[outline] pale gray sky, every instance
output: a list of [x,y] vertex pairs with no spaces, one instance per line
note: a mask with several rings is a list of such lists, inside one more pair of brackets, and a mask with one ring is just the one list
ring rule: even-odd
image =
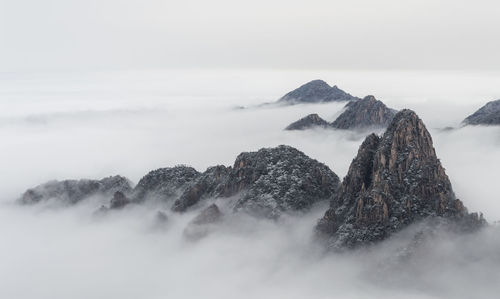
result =
[[0,0],[0,71],[37,70],[69,70],[174,68],[234,68],[355,69],[500,69],[500,2],[496,0],[347,0],[255,0],[251,1],[219,0]]

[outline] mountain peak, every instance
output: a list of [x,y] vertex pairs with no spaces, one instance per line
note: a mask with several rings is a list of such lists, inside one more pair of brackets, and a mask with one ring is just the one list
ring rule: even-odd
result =
[[474,113],[466,118],[463,123],[467,125],[500,125],[500,99],[495,101],[491,101],[489,102]]
[[469,214],[461,201],[456,198],[449,179],[436,155],[430,135],[421,119],[411,110],[406,109],[397,113],[382,137],[373,134],[368,136],[360,147],[357,156],[353,160],[336,199],[318,224],[317,231],[326,236],[333,248],[354,247],[379,241],[415,222],[430,217],[442,217],[448,219],[468,219],[472,226],[481,224],[476,214]]
[[330,125],[327,121],[323,119],[317,114],[310,114],[306,116],[291,124],[284,129],[287,130],[303,130],[315,127],[321,127],[325,128],[329,126]]
[[318,79],[309,82],[292,91],[288,93],[277,101],[290,104],[307,103],[321,103],[325,102],[346,101],[350,101],[359,99],[334,86],[332,87],[324,81]]
[[346,106],[346,110],[332,123],[332,127],[339,129],[363,129],[371,127],[385,127],[389,124],[396,113],[396,111],[388,107],[382,102],[378,100],[373,96],[369,95],[360,100],[349,102]]

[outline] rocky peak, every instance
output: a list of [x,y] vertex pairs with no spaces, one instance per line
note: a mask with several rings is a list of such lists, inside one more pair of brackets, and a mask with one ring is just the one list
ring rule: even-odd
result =
[[478,110],[473,114],[467,117],[463,122],[466,125],[500,125],[500,100],[498,100],[489,102]]
[[346,110],[331,124],[333,128],[342,129],[361,129],[369,127],[385,127],[389,124],[396,113],[396,111],[387,107],[384,103],[378,100],[373,96],[369,95],[362,99],[363,100],[349,102],[346,106]]
[[225,187],[230,177],[231,168],[220,165],[218,166],[210,167],[195,180],[182,194],[174,203],[172,210],[179,212],[184,212],[190,207],[196,204],[204,197],[216,197],[225,193]]
[[311,114],[289,125],[285,130],[302,130],[317,127],[342,129],[359,130],[386,128],[397,112],[396,110],[389,108],[382,102],[378,100],[373,96],[368,96],[360,100],[352,101],[346,104],[345,109],[337,118],[334,122],[329,123],[322,119],[316,114]]
[[317,230],[328,239],[330,246],[335,248],[359,246],[381,240],[415,222],[430,217],[441,217],[463,221],[479,226],[482,222],[476,214],[469,214],[460,200],[456,199],[449,179],[436,155],[430,135],[420,118],[412,110],[402,110],[394,118],[383,136],[379,137],[374,134],[368,136],[360,147],[357,155],[351,164],[347,175],[344,179],[338,195],[325,215],[318,223]]
[[313,80],[288,93],[277,101],[280,102],[289,104],[306,103],[319,103],[323,102],[344,101],[349,101],[358,99],[338,88],[337,86],[331,87],[323,80]]
[[164,201],[172,199],[184,191],[184,189],[198,177],[201,174],[192,167],[180,165],[178,166],[154,170],[145,175],[138,183],[133,192],[132,200],[137,201],[142,201],[149,198]]
[[236,201],[234,205],[234,210],[241,210],[268,217],[277,217],[283,212],[302,211],[308,209],[315,203],[319,201],[331,199],[337,190],[339,183],[338,177],[325,165],[307,156],[293,147],[283,145],[273,148],[265,148],[258,151],[241,153],[236,159],[233,167],[227,168],[209,169],[190,187],[181,195],[180,199],[176,201],[173,208],[177,211],[183,211],[206,198],[221,198],[235,197]]
[[305,117],[291,124],[284,129],[287,130],[303,130],[315,127],[321,127],[325,128],[329,126],[330,124],[319,116],[318,114],[310,114]]

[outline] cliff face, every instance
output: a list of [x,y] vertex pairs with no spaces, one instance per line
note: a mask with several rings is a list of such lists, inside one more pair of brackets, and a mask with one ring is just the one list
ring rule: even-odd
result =
[[395,116],[384,135],[380,137],[373,134],[367,137],[361,146],[344,179],[337,197],[318,224],[317,231],[327,239],[332,248],[353,247],[378,241],[416,221],[430,217],[441,217],[458,221],[467,222],[472,226],[481,225],[482,221],[476,214],[469,214],[460,200],[456,199],[449,180],[434,150],[431,137],[424,124],[412,110],[403,110]]
[[208,169],[192,186],[188,188],[174,204],[173,209],[177,211],[183,211],[205,198],[218,198],[236,197],[235,210],[243,210],[251,213],[273,218],[278,216],[285,211],[296,211],[305,210],[318,201],[330,199],[335,193],[339,184],[339,178],[327,166],[308,157],[303,153],[289,146],[281,146],[274,148],[267,148],[254,152],[243,153],[238,156],[232,168],[224,168],[220,166],[216,169]]
[[319,80],[313,80],[288,93],[278,100],[278,102],[283,103],[289,104],[308,103],[317,103],[332,102],[349,101],[355,100],[359,99],[351,95],[340,89],[336,86],[330,87],[325,81]]
[[500,125],[500,100],[495,100],[497,101],[492,101],[487,103],[486,105],[482,107],[473,114],[467,117],[463,122],[464,124],[469,125]]
[[291,124],[284,129],[287,130],[303,130],[312,128],[319,127],[327,128],[330,124],[319,116],[318,114],[311,114]]
[[371,127],[387,127],[397,112],[394,110],[387,107],[383,102],[376,100],[374,96],[368,96],[358,101],[349,102],[346,106],[347,109],[330,125],[333,127],[339,129],[357,129]]
[[44,201],[53,200],[65,204],[74,204],[92,196],[97,196],[99,195],[108,197],[112,195],[116,192],[128,192],[132,189],[129,180],[120,176],[113,176],[98,180],[90,180],[86,179],[76,180],[52,181],[46,183],[27,190],[18,201],[23,204],[33,204]]

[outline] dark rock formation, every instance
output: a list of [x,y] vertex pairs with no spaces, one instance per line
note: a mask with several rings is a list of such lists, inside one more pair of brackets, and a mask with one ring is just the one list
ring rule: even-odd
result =
[[321,163],[308,157],[303,153],[294,148],[284,145],[274,148],[267,148],[254,152],[243,153],[238,156],[232,168],[227,168],[220,166],[208,170],[189,188],[185,192],[174,205],[174,210],[182,212],[202,199],[210,197],[236,197],[235,210],[241,210],[268,217],[277,217],[283,212],[301,211],[306,210],[318,201],[330,199],[335,193],[339,184],[339,178],[328,167]]
[[182,194],[178,200],[176,200],[172,208],[175,211],[182,212],[199,202],[201,198],[216,197],[226,194],[225,187],[229,183],[231,169],[221,165],[218,166],[210,167],[193,182]]
[[166,213],[162,211],[158,211],[155,216],[155,222],[159,224],[163,224],[167,222],[168,221],[168,217]]
[[202,225],[206,224],[215,223],[222,219],[222,214],[216,204],[212,204],[200,212],[190,223],[198,225]]
[[347,109],[330,125],[333,127],[339,129],[361,129],[371,127],[376,127],[383,128],[387,127],[397,112],[396,110],[388,108],[383,102],[376,100],[374,96],[368,96],[358,101],[349,102],[346,106]]
[[256,152],[249,152],[240,154],[235,161],[232,171],[232,175],[225,189],[225,196],[239,194],[239,198],[236,204],[236,209],[272,217],[278,216],[283,211],[305,211],[318,201],[330,199],[336,193],[339,182],[337,175],[330,170],[327,166],[307,156],[293,147],[283,145],[275,148],[262,149]]
[[120,176],[113,176],[98,180],[90,180],[86,179],[76,180],[52,181],[27,190],[18,201],[23,204],[34,204],[42,201],[55,200],[64,204],[74,204],[84,199],[94,196],[110,196],[117,191],[125,193],[130,192],[131,188],[129,180]]
[[169,168],[161,168],[150,172],[141,179],[133,191],[132,200],[135,202],[140,202],[149,199],[160,200],[158,201],[165,202],[174,199],[180,194],[182,194],[187,187],[201,174],[192,167],[184,166],[176,166]]
[[489,102],[478,110],[473,114],[467,117],[463,122],[466,125],[500,125],[500,100],[498,100]]
[[308,103],[317,103],[332,102],[349,101],[356,100],[359,99],[347,93],[340,89],[336,86],[331,87],[325,82],[321,80],[313,80],[288,93],[278,100],[278,102],[283,103],[289,104]]
[[329,126],[330,124],[319,116],[318,114],[311,114],[291,124],[284,129],[287,130],[303,130],[312,128],[317,127],[321,127],[325,128]]
[[113,197],[110,201],[110,209],[118,209],[122,208],[128,204],[130,203],[130,199],[126,197],[127,196],[123,193],[124,192],[118,191],[114,193]]
[[374,96],[368,96],[360,100],[348,102],[345,107],[346,109],[334,122],[329,123],[322,119],[316,114],[311,114],[289,125],[285,130],[302,130],[316,127],[344,129],[362,130],[372,128],[385,128],[390,123],[397,111],[386,106],[383,102],[376,100]]
[[484,221],[476,214],[469,214],[461,201],[455,197],[449,180],[435,153],[432,143],[432,139],[424,124],[412,110],[403,110],[397,114],[382,137],[372,134],[363,142],[344,179],[337,197],[331,204],[330,208],[319,222],[317,228],[319,234],[326,237],[330,246],[334,248],[354,247],[379,241],[417,221],[431,217],[442,217],[460,223],[465,227],[473,228],[481,226]]
[[196,240],[201,238],[207,235],[210,231],[213,225],[217,223],[222,220],[223,215],[216,204],[212,204],[200,212],[187,226],[184,231],[184,236],[191,240]]

